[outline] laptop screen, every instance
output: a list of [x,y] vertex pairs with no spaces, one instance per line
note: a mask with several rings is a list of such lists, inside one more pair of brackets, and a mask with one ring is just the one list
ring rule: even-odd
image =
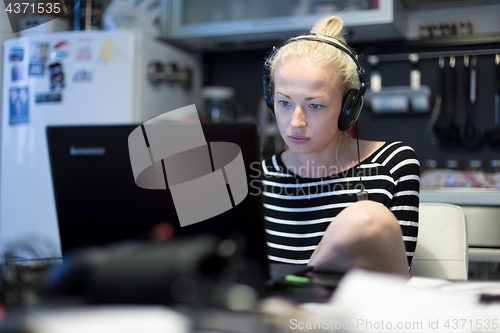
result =
[[247,255],[267,265],[266,245],[262,205],[260,194],[260,175],[260,153],[257,129],[254,124],[204,124],[202,128],[207,142],[229,142],[237,144],[241,149],[249,186],[248,194],[240,204],[221,214],[195,224],[181,227],[170,191],[145,189],[136,185],[129,156],[128,139],[130,134],[138,125],[47,126],[47,135],[58,222],[63,256],[72,250],[84,247],[103,245],[125,240],[134,240],[148,237],[148,233],[153,226],[166,222],[174,227],[176,236],[191,235],[205,233],[214,234],[223,238],[234,237],[242,238],[246,244]]

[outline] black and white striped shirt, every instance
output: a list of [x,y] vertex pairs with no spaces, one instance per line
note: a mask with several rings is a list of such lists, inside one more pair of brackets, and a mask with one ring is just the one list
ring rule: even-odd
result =
[[306,178],[298,176],[286,168],[281,159],[280,154],[262,161],[263,175],[263,197],[268,249],[268,258],[273,262],[296,264],[306,264],[325,232],[328,225],[342,209],[356,202],[361,185],[358,172],[362,173],[362,184],[368,193],[368,199],[381,203],[390,209],[396,217],[401,227],[409,266],[415,250],[418,230],[418,221],[420,166],[414,150],[401,142],[385,143],[385,144],[362,162],[360,167],[356,166],[330,177],[318,178]]

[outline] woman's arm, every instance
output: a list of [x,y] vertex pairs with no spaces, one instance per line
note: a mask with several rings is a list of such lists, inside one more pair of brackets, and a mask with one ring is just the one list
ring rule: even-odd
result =
[[396,185],[391,203],[388,208],[392,211],[398,221],[402,231],[408,261],[408,265],[410,265],[413,257],[416,245],[418,233],[418,215],[419,199],[420,177],[420,166],[415,152],[409,146],[402,146],[401,148],[407,147],[394,156],[393,160],[387,165],[392,172],[392,175]]

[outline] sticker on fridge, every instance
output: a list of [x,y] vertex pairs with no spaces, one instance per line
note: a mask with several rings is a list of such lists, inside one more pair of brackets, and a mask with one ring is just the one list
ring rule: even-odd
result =
[[14,87],[10,88],[9,93],[9,124],[12,125],[24,124],[29,122],[29,94],[28,87],[27,86],[23,87]]
[[92,72],[89,70],[85,68],[80,68],[73,76],[73,82],[77,83],[90,82],[92,81]]
[[55,62],[48,66],[49,75],[49,79],[50,89],[52,90],[63,89],[65,86],[65,79],[64,70],[61,62]]
[[69,42],[65,40],[64,40],[57,42],[54,46],[54,50],[55,51],[51,52],[50,57],[53,59],[59,59],[67,57],[69,53],[69,49],[68,46]]
[[45,69],[45,63],[41,62],[32,62],[29,64],[28,71],[28,75],[31,76],[38,76],[40,77],[44,75]]
[[19,47],[15,47],[9,50],[9,61],[13,62],[22,61],[24,56],[24,49]]
[[20,81],[24,79],[24,66],[19,64],[17,65],[13,65],[11,68],[11,81],[13,82]]
[[109,41],[105,41],[107,42],[104,42],[100,50],[99,55],[97,59],[99,61],[103,61],[101,62],[107,63],[110,61],[112,54],[112,47],[110,42]]
[[35,103],[39,104],[40,103],[58,103],[62,101],[62,94],[60,93],[54,92],[50,92],[48,93],[37,93],[35,97]]
[[49,51],[49,43],[41,42],[31,42],[30,45],[30,61],[33,62],[44,62],[48,59]]
[[78,44],[76,54],[76,61],[88,61],[92,60],[92,49],[91,45],[92,39],[88,38],[83,38],[78,40]]

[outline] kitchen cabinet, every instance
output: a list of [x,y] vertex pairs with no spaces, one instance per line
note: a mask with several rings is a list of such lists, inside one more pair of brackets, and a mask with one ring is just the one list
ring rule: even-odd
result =
[[225,45],[242,45],[246,43],[253,44],[257,42],[281,40],[301,32],[307,32],[319,18],[329,14],[339,15],[349,29],[351,37],[355,42],[361,42],[373,40],[394,40],[403,38],[405,34],[405,10],[399,0],[335,0],[331,1],[309,0],[215,0],[211,1],[199,0],[172,0],[171,9],[169,41],[191,48],[204,50],[211,49],[219,49]]

